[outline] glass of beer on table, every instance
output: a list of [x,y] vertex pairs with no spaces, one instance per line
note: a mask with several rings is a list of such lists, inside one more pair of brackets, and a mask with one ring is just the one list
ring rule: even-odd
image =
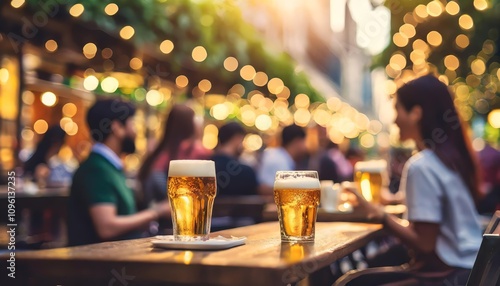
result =
[[307,242],[314,241],[315,229],[315,224],[317,215],[317,211],[320,201],[320,183],[318,179],[318,175],[316,171],[277,171],[274,186],[274,199],[277,206],[282,242]]
[[381,194],[381,190],[386,172],[387,164],[386,160],[373,160],[371,161],[361,161],[356,163],[354,167],[355,176],[354,177],[354,181],[359,184],[360,189],[362,194],[366,200],[372,202],[376,204],[380,204]]
[[216,192],[215,165],[213,161],[205,160],[172,160],[169,165],[167,189],[172,213],[173,231],[175,240],[185,241],[196,240],[207,240],[209,237],[213,205]]

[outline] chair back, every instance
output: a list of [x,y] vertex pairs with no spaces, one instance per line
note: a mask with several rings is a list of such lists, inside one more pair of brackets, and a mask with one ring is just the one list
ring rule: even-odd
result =
[[500,221],[500,211],[497,211],[493,216],[483,236],[483,239],[476,259],[467,283],[467,286],[500,286],[500,233],[499,235],[500,227],[499,225]]
[[500,234],[500,210],[498,211],[496,211],[487,227],[485,231],[485,234]]

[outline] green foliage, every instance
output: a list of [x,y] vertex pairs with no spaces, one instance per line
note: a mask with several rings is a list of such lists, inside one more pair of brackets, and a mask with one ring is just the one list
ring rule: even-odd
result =
[[[442,37],[442,43],[435,47],[429,44],[430,52],[426,60],[429,64],[430,70],[442,75],[446,75],[451,86],[456,87],[464,84],[468,87],[469,95],[465,95],[462,101],[458,102],[461,108],[469,113],[485,114],[491,109],[500,107],[500,82],[496,72],[500,66],[499,40],[500,28],[500,0],[487,0],[488,8],[481,11],[475,8],[473,0],[454,0],[459,4],[460,10],[458,14],[451,15],[445,11],[437,17],[427,16],[416,25],[416,35],[409,39],[407,46],[399,47],[392,42],[381,55],[377,56],[374,61],[375,66],[385,66],[389,64],[391,56],[395,53],[403,53],[407,61],[406,71],[414,69],[410,54],[414,51],[413,44],[415,40],[420,39],[427,43],[427,36],[430,31],[437,31]],[[404,17],[411,13],[415,13],[414,9],[419,5],[426,5],[434,0],[399,1],[393,0],[388,0],[385,5],[392,10],[391,36],[397,33],[402,25],[405,24]],[[443,60],[449,55],[455,55],[461,64],[455,71],[448,70]],[[474,20],[472,29],[463,29],[459,24],[459,18],[464,15],[469,15]],[[474,60],[480,60],[484,63],[486,68],[484,73],[473,72],[471,65]],[[468,46],[463,49],[456,44],[456,37],[461,34],[466,35],[470,42]],[[444,7],[451,1],[440,0]]]
[[[305,93],[309,95],[312,101],[323,101],[322,97],[311,85],[306,76],[294,71],[295,64],[287,54],[269,51],[253,27],[244,21],[239,8],[231,0],[133,0],[67,0],[66,4],[68,11],[74,4],[81,3],[86,9],[80,17],[81,20],[90,24],[94,23],[102,30],[117,35],[119,30],[126,25],[132,26],[136,30],[132,40],[138,49],[147,48],[152,50],[159,55],[161,61],[167,62],[172,74],[187,74],[196,79],[205,77],[227,89],[237,83],[245,84],[237,72],[229,73],[223,67],[223,61],[229,56],[233,56],[239,60],[239,68],[250,63],[258,71],[265,71],[270,78],[277,77],[281,78],[290,89],[292,94]],[[197,46],[203,46],[209,55],[206,60],[200,63],[194,62],[191,57],[192,49]],[[159,49],[160,43],[167,39],[174,43],[174,50],[168,55],[162,54]],[[106,14],[103,9],[110,3],[116,3],[119,7],[118,13],[112,16]],[[28,0],[28,5],[32,8],[37,10],[39,0]]]

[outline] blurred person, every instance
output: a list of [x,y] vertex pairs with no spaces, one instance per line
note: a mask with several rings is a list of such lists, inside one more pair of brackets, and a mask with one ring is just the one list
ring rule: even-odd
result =
[[320,163],[318,171],[319,179],[322,180],[331,180],[337,183],[344,181],[352,181],[353,177],[353,167],[339,148],[337,144],[336,144],[331,141],[328,141],[327,150],[323,154],[320,159]]
[[163,136],[155,148],[145,159],[138,173],[138,178],[142,186],[142,192],[144,196],[144,205],[148,205],[152,202],[165,200],[167,197],[167,190],[166,186],[168,170],[170,160],[191,159],[207,159],[211,155],[210,151],[203,147],[201,141],[200,123],[196,122],[195,113],[190,107],[183,105],[174,105],[168,115],[164,128]]
[[274,148],[267,148],[263,153],[260,167],[257,174],[259,183],[259,194],[269,197],[273,197],[273,189],[276,171],[288,171],[296,169],[296,164],[302,160],[307,154],[306,141],[305,143],[306,134],[303,128],[294,124],[283,128],[281,135],[281,146]]
[[[428,281],[421,277],[430,272],[437,278],[441,277],[442,282],[451,281],[464,285],[475,260],[482,238],[482,231],[475,203],[480,199],[478,171],[471,145],[453,102],[453,99],[447,86],[431,75],[427,75],[411,81],[398,89],[396,105],[397,117],[395,121],[400,130],[400,140],[414,139],[419,152],[411,157],[405,165],[401,182],[401,190],[406,192],[406,197],[409,225],[392,215],[385,213],[383,208],[369,203],[357,192],[353,192],[357,195],[361,207],[367,211],[368,216],[379,220],[384,224],[384,228],[393,234],[413,252],[413,259],[410,265],[412,270],[408,275],[408,282],[423,283]],[[376,276],[368,277],[369,281],[375,284]]]
[[345,155],[345,158],[349,161],[350,165],[354,168],[355,164],[360,161],[364,161],[366,157],[365,154],[365,152],[361,149],[354,147],[351,146],[347,151]]
[[[73,166],[61,162],[57,155],[65,142],[66,136],[66,132],[58,125],[54,125],[49,128],[38,143],[32,155],[23,165],[23,177],[26,181],[23,187],[25,192],[37,192],[39,187],[45,187],[66,186],[70,184],[74,168]],[[27,212],[29,219],[29,229],[28,233],[32,241],[41,242],[53,242],[60,234],[59,219],[63,216],[59,209],[51,208],[46,208],[42,210],[30,210]],[[37,184],[30,183],[32,181]]]
[[216,148],[215,155],[211,158],[215,163],[217,178],[217,183],[218,195],[253,195],[257,194],[257,189],[258,185],[255,171],[250,167],[239,162],[239,158],[243,151],[243,142],[246,132],[242,126],[235,122],[231,122],[221,127],[218,134],[218,144]]
[[392,148],[390,152],[390,156],[389,171],[390,175],[389,190],[393,195],[398,192],[400,188],[400,184],[402,176],[405,163],[406,163],[411,156],[412,149],[398,148]]
[[168,214],[169,210],[168,204],[164,203],[143,211],[137,212],[133,191],[127,186],[120,155],[134,153],[136,133],[133,120],[135,109],[131,104],[115,99],[96,101],[87,114],[87,121],[92,138],[95,142],[89,156],[80,166],[74,175],[69,199],[68,216],[68,233],[69,245],[81,245],[106,241],[136,238],[141,236],[140,230],[148,226],[150,222]]
[[477,153],[479,159],[481,170],[481,191],[484,195],[478,206],[479,212],[486,214],[491,214],[500,209],[500,151],[496,149],[486,142],[484,148]]
[[65,165],[58,161],[56,157],[61,148],[64,144],[66,137],[66,132],[58,125],[54,125],[49,128],[37,145],[33,154],[24,164],[23,169],[24,171],[23,176],[27,179],[31,179],[43,186],[47,185],[64,184],[68,184],[70,181],[72,176],[73,168]]

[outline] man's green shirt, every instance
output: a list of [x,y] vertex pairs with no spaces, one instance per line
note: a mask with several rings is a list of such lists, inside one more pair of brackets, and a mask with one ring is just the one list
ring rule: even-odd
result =
[[[117,215],[121,216],[134,214],[137,213],[133,191],[126,184],[126,179],[122,170],[117,169],[114,165],[101,155],[96,153],[91,153],[87,159],[82,163],[74,175],[70,193],[68,213],[68,233],[69,245],[80,245],[101,242],[89,212],[91,207],[98,204],[112,204],[116,207]],[[132,232],[115,238],[114,240],[134,238],[139,237],[138,232]]]

